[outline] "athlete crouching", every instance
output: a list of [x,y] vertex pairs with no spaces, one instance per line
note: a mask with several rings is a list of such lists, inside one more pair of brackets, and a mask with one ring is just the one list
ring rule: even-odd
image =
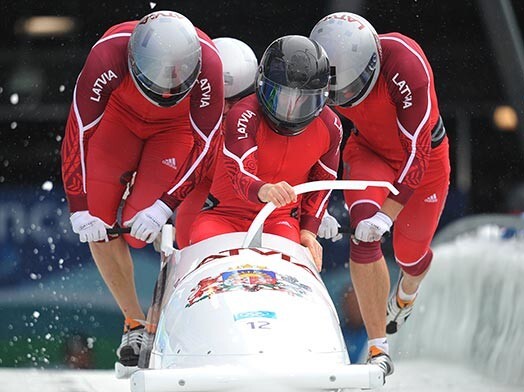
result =
[[316,180],[332,180],[336,178],[339,161],[339,150],[342,129],[339,118],[326,105],[330,81],[329,61],[322,47],[314,41],[302,36],[293,35],[279,38],[266,49],[257,72],[255,93],[243,99],[231,108],[225,121],[223,150],[217,156],[217,167],[210,191],[208,208],[202,211],[191,228],[190,241],[194,243],[216,235],[232,232],[246,231],[256,215],[267,202],[273,202],[278,208],[265,222],[264,231],[291,239],[309,248],[319,270],[322,263],[322,249],[315,237],[327,204],[329,191],[320,191],[297,197],[292,187],[300,183]]

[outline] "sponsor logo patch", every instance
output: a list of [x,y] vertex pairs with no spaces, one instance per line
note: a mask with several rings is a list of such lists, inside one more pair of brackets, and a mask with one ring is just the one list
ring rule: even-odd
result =
[[163,164],[176,170],[177,168],[176,159],[174,158],[167,158],[162,161],[162,165]]
[[429,196],[424,199],[424,202],[429,203],[434,203],[438,202],[438,199],[435,193],[433,193],[433,194]]
[[235,314],[233,316],[235,321],[251,318],[267,318],[276,319],[276,313],[272,311],[246,311],[248,312],[243,312]]

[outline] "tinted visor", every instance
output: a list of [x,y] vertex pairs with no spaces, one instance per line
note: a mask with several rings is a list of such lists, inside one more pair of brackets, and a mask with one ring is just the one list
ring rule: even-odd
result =
[[266,112],[270,114],[273,119],[286,124],[301,124],[310,122],[320,111],[326,103],[328,95],[328,86],[323,88],[310,90],[283,86],[268,79],[262,75],[259,78],[257,94],[260,103]]
[[362,73],[350,84],[342,89],[336,90],[337,84],[332,82],[331,89],[329,95],[329,105],[346,106],[351,106],[352,103],[357,101],[368,89],[375,73],[377,64],[377,56],[375,52],[371,57],[367,65]]
[[162,106],[172,106],[181,101],[189,92],[195,83],[200,71],[200,60],[189,76],[183,81],[178,78],[176,66],[164,66],[159,62],[149,67],[148,72],[149,75],[155,75],[155,79],[163,81],[164,86],[157,84],[144,74],[138,67],[136,62],[131,59],[130,64],[131,71],[137,83],[145,95]]

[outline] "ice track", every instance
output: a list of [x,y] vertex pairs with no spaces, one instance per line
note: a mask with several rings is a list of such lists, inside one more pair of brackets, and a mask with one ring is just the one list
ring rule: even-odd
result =
[[[389,378],[385,387],[382,391],[393,392],[521,392],[522,388],[504,386],[488,379],[477,373],[460,366],[434,361],[418,360],[416,361],[400,361],[396,363],[396,373]],[[12,369],[0,368],[0,392],[109,392],[129,392],[129,380],[115,380],[112,371],[68,370],[58,371],[45,371],[21,369]]]

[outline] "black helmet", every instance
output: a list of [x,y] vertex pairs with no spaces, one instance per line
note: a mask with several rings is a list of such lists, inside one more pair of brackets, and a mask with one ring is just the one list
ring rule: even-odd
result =
[[196,30],[189,20],[182,15],[171,11],[157,11],[142,18],[132,32],[128,46],[128,61],[131,74],[136,85],[145,97],[155,104],[165,107],[174,106],[187,96],[196,82],[201,69],[201,47]]
[[304,129],[321,111],[325,105],[329,94],[330,67],[327,56],[323,48],[316,42],[306,37],[297,35],[283,36],[275,41],[265,50],[258,70],[256,84],[256,93],[259,103],[270,122],[274,131],[285,136],[299,135]]

